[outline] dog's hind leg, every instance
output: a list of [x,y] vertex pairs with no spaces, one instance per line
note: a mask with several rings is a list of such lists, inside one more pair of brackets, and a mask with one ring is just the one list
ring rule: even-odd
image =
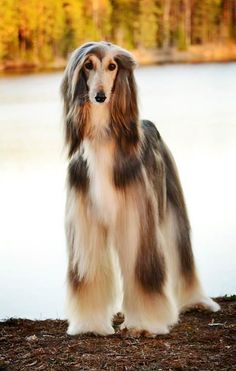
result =
[[191,284],[189,284],[185,277],[181,277],[179,281],[179,288],[177,296],[178,296],[179,306],[180,311],[183,312],[190,309],[195,307],[199,307],[207,310],[213,312],[220,311],[220,305],[213,300],[208,296],[205,293],[200,283],[196,272],[194,278]]
[[104,226],[100,225],[94,217],[85,200],[77,193],[70,191],[66,209],[66,227],[69,259],[67,279],[67,301],[66,306],[69,325],[67,333],[73,335],[89,332],[101,335],[106,335],[114,333],[111,321],[114,313],[115,293],[114,268],[113,265],[112,252],[107,243],[107,231]]
[[190,225],[182,189],[174,159],[164,142],[160,139],[159,144],[159,149],[165,165],[166,180],[167,198],[167,220],[165,224],[166,230],[164,233],[168,240],[166,245],[169,246],[169,252],[168,256],[169,260],[169,266],[172,266],[171,272],[173,285],[180,312],[181,311],[194,306],[199,305],[210,311],[216,311],[220,309],[220,306],[205,294],[201,286],[195,266],[194,258],[191,244],[190,231]]
[[166,255],[167,264],[169,268],[169,272],[172,290],[178,304],[179,311],[184,311],[192,307],[198,306],[214,312],[220,309],[220,306],[205,294],[200,282],[195,265],[191,249],[191,243],[188,229],[183,230],[183,220],[178,219],[178,215],[170,204],[168,206],[164,225],[162,227],[162,232],[165,237]]

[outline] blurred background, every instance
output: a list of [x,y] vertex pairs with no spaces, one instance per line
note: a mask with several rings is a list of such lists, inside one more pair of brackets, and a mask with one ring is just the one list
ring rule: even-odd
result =
[[236,0],[91,0],[0,0],[0,60],[1,68],[8,69],[34,67],[40,68],[60,67],[64,65],[68,54],[81,43],[92,40],[108,40],[130,49],[135,49],[142,62],[160,61],[191,60],[197,61],[204,60],[227,60],[236,58]]
[[200,275],[207,293],[212,296],[236,294],[235,246],[236,240],[236,200],[235,196],[236,182],[235,166],[236,154],[236,1],[232,0],[71,0],[0,0],[0,227],[0,318],[19,317],[35,319],[64,318],[64,306],[66,263],[66,250],[64,232],[64,218],[66,159],[63,147],[62,108],[59,91],[64,66],[71,51],[82,43],[91,40],[106,40],[114,42],[132,51],[140,64],[135,73],[139,91],[140,117],[154,121],[175,157],[179,170],[191,220],[194,251]]

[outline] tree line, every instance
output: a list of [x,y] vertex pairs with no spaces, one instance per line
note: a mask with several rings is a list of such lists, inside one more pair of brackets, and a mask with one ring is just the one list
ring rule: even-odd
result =
[[0,60],[21,60],[47,62],[60,57],[64,58],[75,48],[82,43],[91,40],[108,40],[130,49],[147,48],[157,48],[166,49],[174,47],[180,50],[187,50],[190,45],[202,45],[210,43],[219,43],[236,42],[236,0],[0,0]]

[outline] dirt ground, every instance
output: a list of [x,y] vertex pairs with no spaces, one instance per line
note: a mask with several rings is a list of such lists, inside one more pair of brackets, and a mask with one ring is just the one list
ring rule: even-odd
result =
[[205,311],[195,310],[181,315],[179,324],[173,328],[170,334],[157,337],[153,339],[143,337],[134,338],[125,333],[121,333],[118,328],[118,324],[122,322],[122,316],[116,316],[114,323],[116,334],[105,338],[92,335],[85,335],[73,337],[66,335],[67,322],[60,320],[35,321],[20,319],[11,319],[0,323],[0,370],[73,370],[140,370],[144,371],[155,370],[236,370],[236,333],[235,329],[236,311],[236,296],[215,299],[220,303],[222,310],[217,313],[210,313]]

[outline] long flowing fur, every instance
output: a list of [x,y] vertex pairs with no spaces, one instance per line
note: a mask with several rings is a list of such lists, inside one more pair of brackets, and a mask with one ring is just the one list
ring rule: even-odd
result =
[[[68,149],[69,164],[68,169],[66,215],[66,231],[68,252],[67,299],[67,312],[69,324],[68,333],[72,335],[89,331],[103,335],[114,333],[110,320],[117,309],[117,299],[122,291],[122,307],[125,317],[124,327],[134,334],[144,332],[150,336],[167,333],[172,325],[177,322],[179,313],[186,308],[198,304],[214,311],[220,307],[204,294],[196,272],[190,237],[190,227],[182,190],[177,171],[172,155],[162,139],[154,124],[147,120],[139,121],[136,86],[133,71],[136,63],[130,53],[119,47],[106,42],[84,44],[73,53],[65,71],[61,90],[64,103],[65,138]],[[106,94],[108,98],[105,103],[94,103],[91,87],[96,77],[98,82],[97,91],[109,85]],[[105,63],[112,63],[116,71],[110,75]],[[89,60],[91,64],[85,69]]]

